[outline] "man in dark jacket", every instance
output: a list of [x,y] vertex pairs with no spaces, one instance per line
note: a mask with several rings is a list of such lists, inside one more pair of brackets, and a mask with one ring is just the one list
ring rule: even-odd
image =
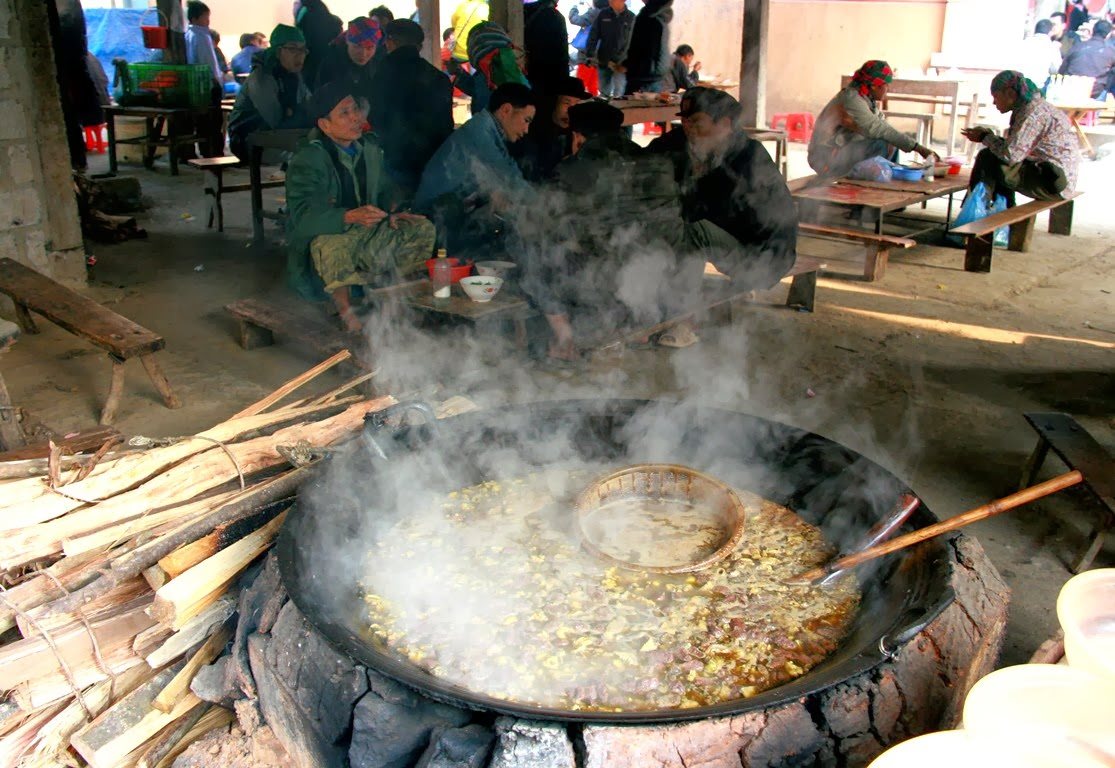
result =
[[677,180],[681,186],[683,211],[692,244],[706,254],[706,258],[744,289],[767,289],[779,281],[790,269],[795,259],[797,220],[792,198],[785,182],[766,150],[737,127],[741,108],[734,98],[723,92],[705,88],[689,89],[681,109],[683,132],[673,131],[649,145],[650,152],[666,152],[673,158]]
[[672,0],[647,0],[635,20],[624,66],[626,70],[627,79],[626,92],[662,92],[670,66],[670,42],[669,25],[673,18]]
[[524,41],[527,78],[535,91],[540,104],[552,99],[558,84],[569,75],[570,63],[568,50],[569,40],[565,19],[556,9],[557,0],[539,0],[524,5]]
[[[294,0],[293,9],[295,25],[303,34],[308,51],[303,74],[306,82],[312,85],[316,83],[318,69],[330,45],[342,32],[342,23],[340,18],[332,14],[322,0]],[[271,45],[275,45],[273,37]]]
[[599,69],[600,95],[606,98],[618,97],[624,94],[626,86],[626,76],[623,64],[626,58],[636,17],[627,7],[625,0],[609,0],[608,7],[600,11],[591,26],[585,53],[588,62]]
[[1106,37],[1112,32],[1112,26],[1108,21],[1100,20],[1095,23],[1090,39],[1075,44],[1064,59],[1060,68],[1060,74],[1095,77],[1091,96],[1099,99],[1109,87],[1109,82],[1115,69],[1115,48],[1106,44]]
[[383,38],[383,32],[376,20],[369,17],[359,17],[350,21],[344,34],[330,45],[319,66],[314,91],[331,82],[342,82],[348,85],[354,96],[366,109],[372,97],[372,82],[377,69],[376,52]]
[[424,39],[424,32],[416,22],[398,18],[388,24],[385,31],[384,46],[388,52],[373,79],[370,118],[374,132],[384,149],[388,171],[399,185],[411,195],[416,191],[422,172],[432,156],[454,129],[453,118],[452,86],[448,76],[420,57],[419,51]]
[[556,86],[557,92],[546,103],[552,107],[548,113],[539,108],[537,118],[533,121],[525,139],[511,149],[526,179],[532,183],[552,179],[557,166],[570,152],[569,110],[575,105],[592,97],[578,78],[567,76]]
[[[699,295],[704,259],[690,254],[676,188],[667,157],[649,155],[624,135],[622,111],[597,100],[573,106],[569,111],[573,155],[559,164],[555,183],[541,192],[538,204],[530,207],[516,222],[525,239],[522,245],[522,289],[546,317],[552,333],[549,357],[571,361],[577,357],[577,338],[608,336],[621,328],[647,326],[687,310]],[[522,218],[532,214],[538,219],[533,221]]]

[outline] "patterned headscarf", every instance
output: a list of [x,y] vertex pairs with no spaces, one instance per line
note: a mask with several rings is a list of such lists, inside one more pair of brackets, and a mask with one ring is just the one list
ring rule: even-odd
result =
[[885,60],[868,60],[853,74],[852,84],[857,87],[859,94],[867,99],[870,95],[869,91],[871,87],[891,82],[894,75],[893,70]]
[[992,93],[1000,92],[1009,89],[1013,90],[1017,93],[1019,101],[1023,104],[1028,103],[1036,96],[1040,94],[1040,90],[1036,84],[1017,71],[1011,70],[1006,70],[1001,72],[993,78],[990,89]]
[[349,22],[343,37],[348,43],[368,48],[374,47],[378,45],[383,36],[383,32],[377,20],[369,17],[359,17]]

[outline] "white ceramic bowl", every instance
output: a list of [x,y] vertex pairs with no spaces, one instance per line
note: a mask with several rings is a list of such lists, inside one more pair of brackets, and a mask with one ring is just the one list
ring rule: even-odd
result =
[[1115,754],[1115,687],[1101,677],[1088,671],[1064,665],[1046,664],[1023,664],[993,671],[975,684],[966,697],[963,713],[964,728],[972,733],[1011,740],[1022,735],[1079,740]]
[[505,261],[491,260],[493,261],[477,261],[475,265],[478,275],[483,276],[492,276],[506,279],[507,275],[518,266],[515,262]]
[[468,297],[474,301],[482,303],[490,301],[499,291],[503,283],[501,278],[493,276],[473,276],[460,279],[460,285]]
[[869,764],[869,768],[1105,768],[1105,759],[1088,747],[1066,740],[1032,736],[1021,731],[1009,738],[992,738],[962,729],[929,733],[901,742],[881,754]]
[[1107,678],[1109,685],[1115,686],[1115,568],[1092,570],[1079,574],[1068,581],[1059,593],[1056,609],[1059,621],[1064,632],[1066,657],[1070,666],[1082,668]]

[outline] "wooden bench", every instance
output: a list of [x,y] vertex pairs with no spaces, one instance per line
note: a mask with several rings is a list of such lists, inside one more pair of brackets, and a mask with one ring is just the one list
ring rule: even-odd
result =
[[168,408],[178,408],[181,404],[154,358],[154,353],[165,346],[164,338],[84,296],[9,258],[2,258],[0,262],[0,291],[10,297],[16,305],[17,320],[23,332],[30,334],[39,333],[30,312],[34,311],[68,331],[107,351],[112,362],[112,374],[109,393],[100,417],[100,424],[113,423],[123,393],[125,364],[129,358],[138,357],[149,377]]
[[[224,174],[226,170],[242,165],[237,157],[228,156],[188,159],[188,164],[205,172],[205,181],[204,194],[210,197],[207,228],[212,228],[216,219],[218,232],[223,232],[223,215],[222,196],[229,193],[249,192],[253,189],[251,183],[231,184],[224,184]],[[285,179],[274,180],[261,181],[260,185],[261,189],[285,186]]]
[[869,231],[819,225],[803,222],[798,225],[799,234],[815,238],[843,240],[862,243],[864,247],[864,276],[867,281],[881,280],[885,274],[890,248],[908,249],[916,245],[915,241],[909,238],[876,234]]
[[1084,478],[1084,486],[1090,490],[1101,506],[1101,517],[1093,527],[1090,545],[1072,570],[1076,574],[1089,568],[1102,547],[1107,533],[1115,524],[1115,459],[1082,427],[1068,414],[1054,412],[1048,413],[1024,413],[1024,417],[1038,435],[1038,443],[1025,464],[1020,483],[1020,488],[1031,486],[1051,449],[1069,468],[1080,471]]
[[994,231],[1004,226],[1010,226],[1008,250],[1024,252],[1029,249],[1032,239],[1036,215],[1045,211],[1050,211],[1049,232],[1053,234],[1071,235],[1074,199],[1082,193],[1076,192],[1062,199],[1049,201],[1035,200],[951,229],[950,234],[965,236],[965,254],[964,271],[989,273],[991,269]]

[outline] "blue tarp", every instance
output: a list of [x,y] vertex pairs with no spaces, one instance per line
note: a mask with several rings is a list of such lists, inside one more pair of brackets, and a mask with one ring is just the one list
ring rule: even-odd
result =
[[111,86],[114,71],[112,63],[113,58],[123,58],[129,62],[161,61],[162,50],[144,48],[140,23],[149,26],[159,25],[161,17],[152,10],[126,9],[87,8],[84,12],[86,23],[89,49],[105,69]]

